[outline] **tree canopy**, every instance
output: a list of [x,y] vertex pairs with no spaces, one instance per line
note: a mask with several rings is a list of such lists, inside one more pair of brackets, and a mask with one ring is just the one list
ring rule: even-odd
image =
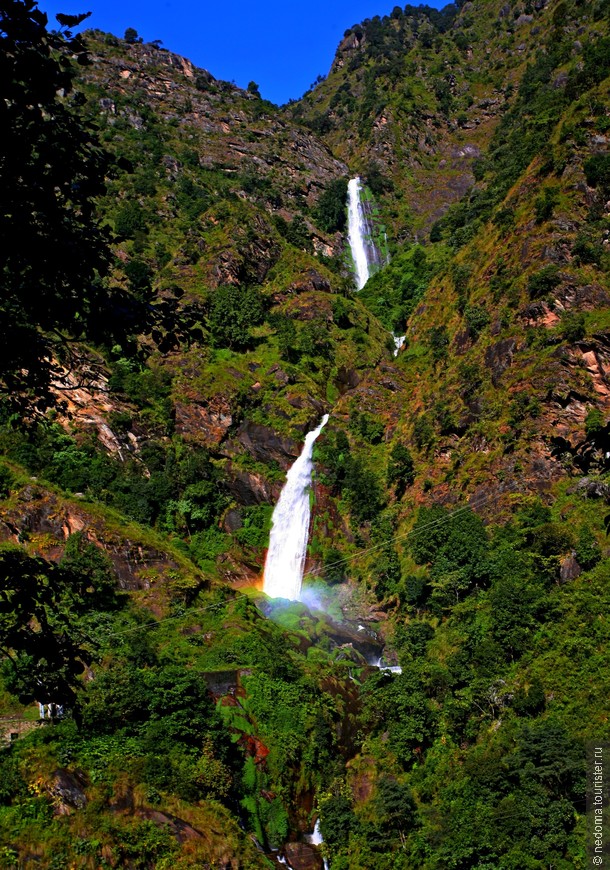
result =
[[[0,308],[4,339],[0,348],[0,392],[23,399],[34,395],[39,407],[49,402],[48,390],[58,358],[65,358],[69,338],[98,333],[107,299],[98,277],[106,267],[108,254],[107,239],[93,217],[95,197],[103,191],[106,159],[93,131],[78,115],[79,94],[72,94],[72,56],[81,64],[88,62],[83,41],[68,30],[50,33],[47,29],[47,17],[33,0],[5,0],[0,8],[0,122],[3,132],[0,142],[0,270],[2,277]],[[75,26],[87,16],[57,16],[62,27]]]

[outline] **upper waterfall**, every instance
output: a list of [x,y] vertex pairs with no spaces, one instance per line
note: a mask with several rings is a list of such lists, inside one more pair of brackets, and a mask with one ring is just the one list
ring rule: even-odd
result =
[[320,425],[313,431],[307,434],[302,452],[288,472],[285,484],[273,513],[269,547],[264,572],[264,592],[272,598],[281,598],[298,601],[300,596],[309,534],[310,516],[310,490],[313,468],[312,456],[314,444],[330,416],[325,414]]
[[354,262],[358,291],[364,287],[370,276],[369,259],[367,247],[367,225],[361,201],[361,193],[362,187],[360,178],[356,177],[348,182],[348,238]]

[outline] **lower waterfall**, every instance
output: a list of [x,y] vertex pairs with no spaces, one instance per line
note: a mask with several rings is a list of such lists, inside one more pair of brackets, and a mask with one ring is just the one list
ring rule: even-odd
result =
[[263,591],[270,597],[298,601],[300,597],[309,533],[310,517],[310,491],[313,468],[312,456],[314,444],[329,419],[329,415],[325,415],[320,424],[315,430],[307,434],[302,452],[288,472],[285,484],[273,513],[269,547],[265,566]]
[[[317,847],[321,846],[324,842],[321,830],[320,824],[320,820],[318,819],[315,824],[314,830],[312,834],[305,836],[305,840],[312,845],[314,845]],[[324,866],[324,870],[329,870],[328,860],[324,857],[323,860]]]

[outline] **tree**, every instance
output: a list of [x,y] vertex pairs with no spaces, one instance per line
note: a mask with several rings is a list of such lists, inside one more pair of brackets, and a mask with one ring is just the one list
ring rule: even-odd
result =
[[0,658],[4,659],[3,672],[7,687],[25,703],[35,699],[43,703],[53,702],[73,706],[76,699],[77,678],[91,660],[91,655],[84,645],[77,624],[78,616],[90,610],[115,606],[116,600],[110,585],[108,560],[80,536],[67,549],[63,565],[57,566],[31,556],[19,547],[4,545],[0,548]]
[[346,204],[347,200],[347,179],[334,179],[322,194],[318,202],[315,214],[317,223],[325,232],[332,233],[341,231],[345,228],[347,220]]
[[432,582],[436,589],[436,597],[445,604],[452,600],[457,600],[476,585],[487,581],[488,569],[488,537],[482,521],[471,509],[463,509],[450,513],[443,507],[436,506],[429,508],[421,508],[410,541],[410,549],[415,560],[419,565],[429,564]]
[[324,841],[332,851],[347,845],[350,833],[358,829],[358,823],[350,802],[341,795],[330,797],[322,806],[320,825]]
[[387,477],[388,485],[396,484],[396,498],[401,499],[407,487],[413,483],[415,475],[413,461],[411,454],[407,447],[397,442],[391,450],[388,465]]
[[260,98],[261,97],[260,93],[259,86],[255,81],[249,81],[247,88],[247,92],[251,94],[256,97]]
[[250,331],[252,326],[256,326],[263,321],[265,312],[264,300],[259,290],[255,288],[243,288],[234,286],[218,287],[215,292],[210,305],[208,317],[208,326],[214,342],[217,347],[227,347],[233,349],[242,349],[248,346],[251,341]]
[[138,34],[137,30],[131,27],[130,27],[125,30],[124,37],[125,41],[129,44],[135,44],[142,43],[142,38]]
[[[81,64],[88,62],[83,41],[68,31],[48,33],[46,15],[37,9],[35,0],[5,0],[0,9],[0,186],[0,272],[3,276],[0,294],[0,316],[3,326],[3,340],[0,349],[0,393],[11,397],[11,401],[29,405],[34,396],[39,407],[51,402],[48,388],[60,358],[69,359],[70,340],[86,333],[98,334],[109,302],[97,274],[104,272],[108,259],[107,239],[94,219],[95,197],[103,192],[106,157],[96,141],[95,131],[84,123],[77,113],[78,95],[71,95],[73,74],[71,55]],[[85,16],[57,16],[61,26],[77,26]]]

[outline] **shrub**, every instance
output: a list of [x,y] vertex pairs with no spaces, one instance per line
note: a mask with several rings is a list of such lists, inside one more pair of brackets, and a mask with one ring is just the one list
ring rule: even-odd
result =
[[14,481],[14,477],[10,470],[5,465],[0,465],[0,499],[5,499],[9,496],[12,485]]
[[124,205],[116,215],[114,220],[115,232],[120,238],[127,239],[133,238],[136,233],[145,231],[147,226],[146,217],[143,210],[139,204],[135,202],[129,202]]
[[435,437],[432,425],[428,417],[424,414],[419,416],[414,425],[413,436],[418,449],[426,451],[430,449],[434,443]]
[[385,428],[384,424],[370,415],[364,412],[360,413],[356,412],[350,420],[350,427],[352,431],[357,433],[367,442],[371,444],[377,444],[381,442],[385,432]]
[[257,288],[244,288],[237,286],[220,287],[215,291],[210,304],[208,318],[208,328],[216,347],[236,349],[243,349],[251,345],[251,327],[259,324],[263,321],[265,313],[264,298]]
[[148,295],[151,290],[152,274],[152,268],[143,260],[138,258],[134,258],[124,265],[124,271],[129,281],[132,291],[137,295],[142,297]]
[[343,583],[346,579],[346,563],[341,552],[336,549],[331,547],[326,552],[324,558],[324,579],[329,585],[333,585]]
[[527,288],[529,295],[532,300],[541,298],[553,292],[560,283],[561,279],[558,267],[554,265],[548,265],[536,273],[531,274],[528,279]]
[[242,527],[235,532],[235,536],[240,543],[248,547],[261,549],[268,546],[273,508],[268,505],[260,505],[246,508],[242,512]]
[[379,483],[374,473],[366,468],[360,460],[352,457],[347,465],[343,487],[346,494],[351,514],[356,521],[360,523],[374,519],[381,509],[382,501],[382,495]]
[[297,346],[297,332],[295,324],[291,318],[284,316],[278,316],[273,325],[275,326],[279,352],[282,359],[292,363],[298,362],[300,352]]
[[578,562],[584,570],[590,570],[598,564],[602,557],[601,551],[598,543],[591,529],[587,526],[583,526],[580,531],[576,547],[576,558]]
[[584,169],[587,183],[590,187],[599,188],[603,195],[610,191],[610,154],[607,153],[595,155],[585,162]]
[[442,231],[443,225],[440,220],[435,222],[431,228],[429,238],[431,243],[441,242],[443,238],[443,233]]
[[280,214],[273,218],[278,231],[290,244],[302,250],[313,252],[313,245],[310,233],[304,218],[300,215],[295,216],[293,220],[289,223]]
[[476,339],[480,333],[490,322],[490,316],[488,312],[484,307],[478,306],[473,306],[467,305],[464,311],[464,318],[469,331],[473,338]]
[[552,217],[555,208],[559,201],[558,187],[547,187],[541,195],[535,201],[535,214],[537,223],[542,223],[548,220]]
[[381,196],[387,191],[393,190],[393,182],[382,174],[379,164],[373,161],[368,166],[365,173],[366,183],[368,187],[374,196]]
[[449,343],[449,339],[446,326],[445,325],[432,327],[427,332],[426,337],[428,345],[432,352],[432,356],[435,363],[440,361],[446,358]]
[[583,265],[588,264],[599,264],[603,253],[603,249],[599,243],[593,239],[585,232],[580,232],[576,238],[572,248],[572,253],[579,263]]
[[595,407],[591,407],[588,412],[585,421],[585,430],[587,439],[591,440],[594,439],[602,433],[605,426],[605,421],[604,417],[599,409]]
[[412,484],[415,478],[413,460],[410,451],[403,445],[398,443],[393,446],[391,451],[388,463],[387,480],[389,486],[396,484],[396,496],[400,499],[408,486]]
[[572,343],[579,341],[585,337],[586,331],[584,313],[569,312],[562,317],[562,336],[565,341]]

